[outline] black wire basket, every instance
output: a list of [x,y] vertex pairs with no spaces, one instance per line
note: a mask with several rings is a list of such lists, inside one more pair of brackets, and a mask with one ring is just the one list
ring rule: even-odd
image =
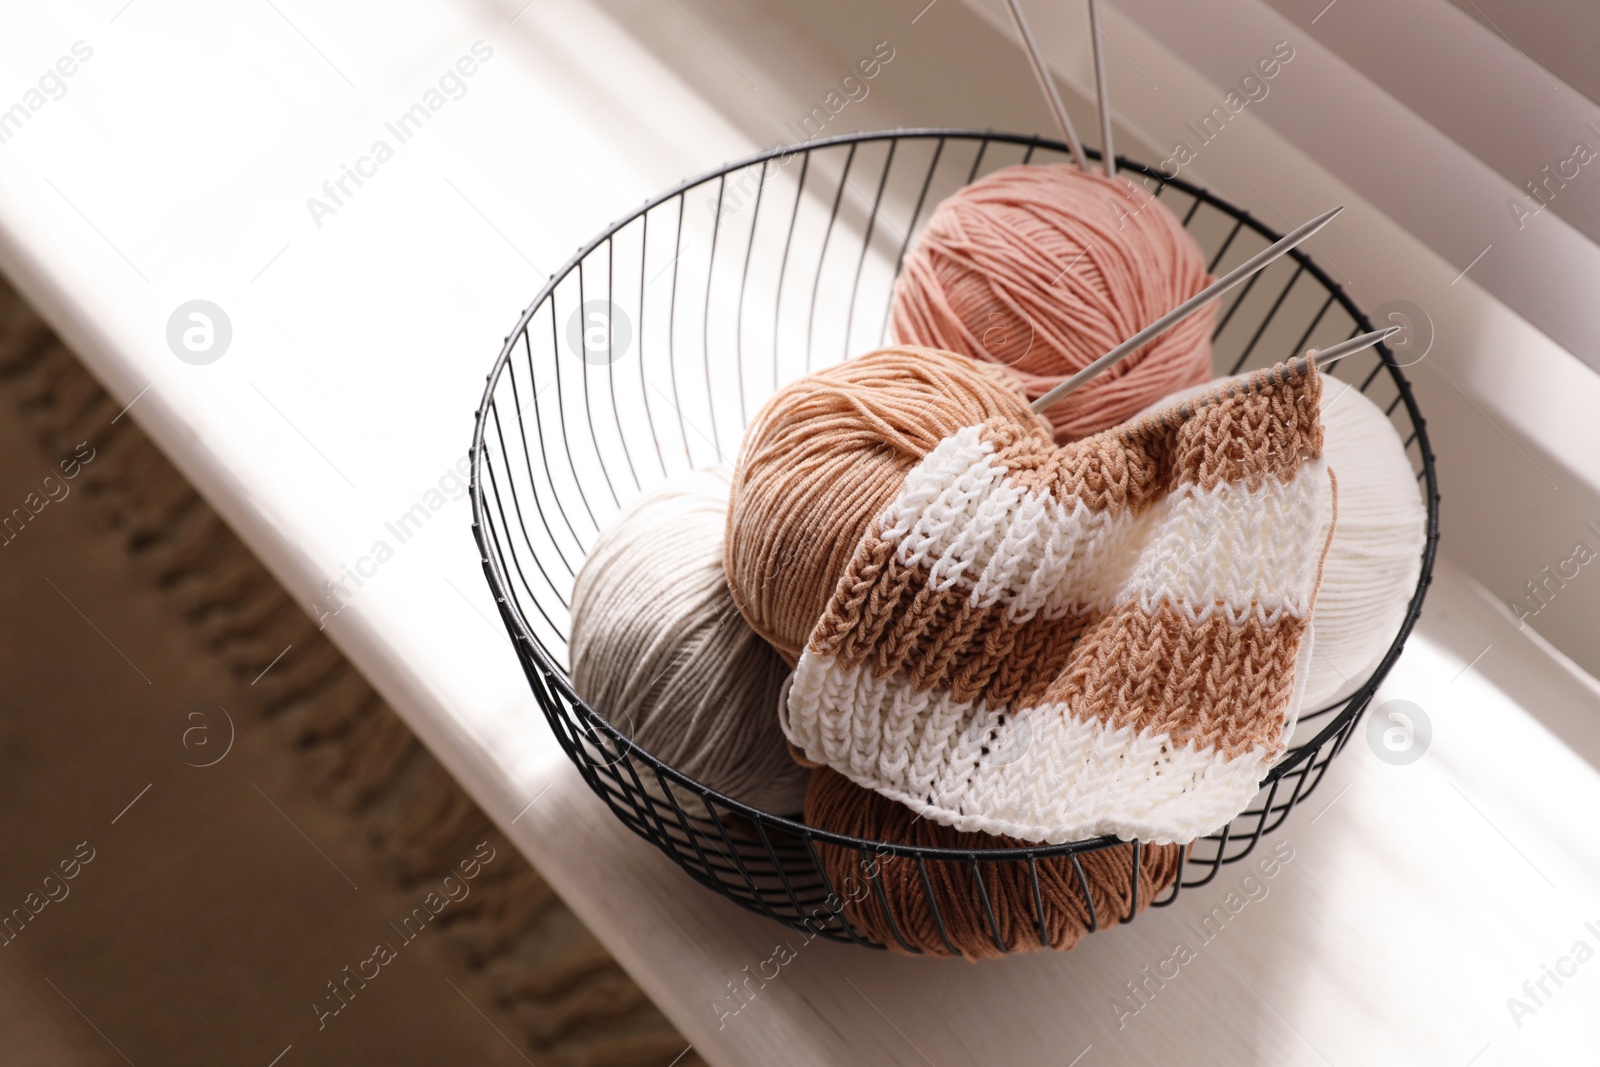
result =
[[[568,678],[568,608],[575,574],[597,535],[633,497],[687,468],[734,461],[746,420],[780,384],[885,343],[892,285],[914,235],[941,198],[993,169],[1012,164],[1066,161],[1065,145],[1033,136],[940,129],[843,135],[764,153],[681,183],[605,229],[554,275],[522,314],[494,364],[475,423],[472,451],[473,528],[489,584],[538,703],[560,743],[589,785],[628,827],[661,849],[695,880],[753,911],[830,939],[884,947],[845,916],[817,849],[826,844],[860,853],[868,878],[877,879],[875,860],[893,856],[916,864],[938,923],[929,872],[954,864],[983,888],[1002,864],[1023,865],[1033,880],[1036,924],[1045,939],[1037,863],[1069,857],[1088,905],[1090,928],[1129,921],[1138,909],[1140,846],[1135,844],[1127,912],[1096,915],[1078,856],[1120,844],[1112,837],[1062,844],[972,851],[915,847],[828,833],[722,795],[650,755],[577,697]],[[1244,813],[1188,849],[1175,882],[1151,905],[1164,906],[1247,855],[1313,793],[1399,654],[1421,610],[1438,540],[1438,496],[1434,459],[1416,402],[1392,350],[1384,345],[1341,361],[1330,373],[1356,385],[1391,416],[1423,487],[1429,520],[1419,582],[1387,653],[1365,683],[1347,699],[1302,713],[1290,745]],[[1223,298],[1213,336],[1214,370],[1222,375],[1265,366],[1373,329],[1368,319],[1311,258],[1297,249]],[[1281,234],[1201,188],[1121,158],[1121,171],[1159,196],[1206,251],[1209,271],[1218,275],[1278,239]],[[990,914],[996,949],[1009,950]]]

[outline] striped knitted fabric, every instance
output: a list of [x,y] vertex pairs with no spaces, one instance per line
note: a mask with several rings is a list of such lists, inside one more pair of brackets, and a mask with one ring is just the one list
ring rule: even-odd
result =
[[1157,843],[1186,842],[1220,827],[1244,809],[1293,730],[1309,656],[1309,619],[1320,576],[1329,498],[1318,409],[1320,377],[1303,363],[1276,367],[1063,447],[1041,429],[996,418],[946,436],[905,478],[898,495],[859,544],[800,660],[780,713],[788,739],[805,755],[941,824],[1047,843],[1111,835]]

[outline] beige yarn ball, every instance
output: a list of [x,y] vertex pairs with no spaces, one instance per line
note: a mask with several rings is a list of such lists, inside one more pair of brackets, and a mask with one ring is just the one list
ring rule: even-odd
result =
[[717,791],[766,811],[786,815],[801,811],[809,773],[790,759],[776,711],[788,668],[776,652],[751,629],[738,610],[724,573],[723,558],[731,472],[718,469],[686,472],[633,505],[597,541],[576,578],[572,602],[571,679],[575,690],[589,705],[651,755]]

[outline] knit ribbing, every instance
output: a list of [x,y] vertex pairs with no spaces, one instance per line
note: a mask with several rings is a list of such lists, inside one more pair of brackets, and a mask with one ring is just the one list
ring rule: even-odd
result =
[[[943,439],[902,481],[900,492],[860,541],[800,659],[785,707],[784,731],[804,755],[943,824],[1038,841],[1067,841],[1109,833],[1161,843],[1188,841],[1228,821],[1247,802],[1294,727],[1326,522],[1317,375],[1280,368],[1062,448],[1039,428],[993,418]],[[996,750],[1023,755],[1000,764],[986,756]]]

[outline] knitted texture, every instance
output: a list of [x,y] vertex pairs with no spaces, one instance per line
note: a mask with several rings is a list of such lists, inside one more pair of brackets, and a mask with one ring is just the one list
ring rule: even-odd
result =
[[1310,647],[1306,631],[1320,574],[1325,480],[1316,372],[1280,364],[1176,406],[1072,444],[1058,447],[1040,426],[997,417],[955,431],[929,452],[857,544],[799,661],[781,716],[787,737],[807,757],[948,827],[1059,843],[1107,834],[1156,843],[1187,842],[1231,820],[1248,802],[1294,726]]
[[[1353,384],[1327,378],[1319,404],[1324,430],[1324,457],[1338,484],[1338,523],[1331,533],[1312,621],[1314,641],[1303,704],[1312,709],[1327,707],[1348,697],[1368,680],[1395,638],[1417,586],[1427,534],[1427,513],[1405,445],[1388,415]],[[1147,414],[1196,396],[1220,383],[1185,389],[1146,409]]]
[[[1163,203],[1133,183],[1061,164],[1007,166],[951,194],[932,214],[894,287],[891,329],[895,341],[948,350],[1010,368],[1035,399],[1210,283],[1201,248]],[[1211,376],[1210,336],[1217,311],[1212,303],[1089,382],[1048,412],[1059,442],[1065,443],[1116,425],[1168,393]]]

